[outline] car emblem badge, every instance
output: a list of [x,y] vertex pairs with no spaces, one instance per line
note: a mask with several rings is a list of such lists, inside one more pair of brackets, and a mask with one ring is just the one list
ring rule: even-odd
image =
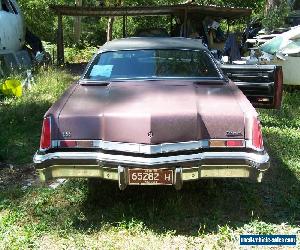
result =
[[151,130],[148,134],[148,137],[151,138],[153,137],[153,132]]
[[242,136],[242,133],[240,132],[230,131],[226,131],[226,135],[229,136],[233,137],[236,136]]
[[68,138],[71,137],[71,132],[67,131],[65,132],[63,132],[63,136],[64,138]]

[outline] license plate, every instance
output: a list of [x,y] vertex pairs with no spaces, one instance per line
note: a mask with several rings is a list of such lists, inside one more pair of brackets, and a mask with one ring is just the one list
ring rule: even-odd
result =
[[130,185],[173,185],[173,170],[167,169],[128,169],[129,186]]

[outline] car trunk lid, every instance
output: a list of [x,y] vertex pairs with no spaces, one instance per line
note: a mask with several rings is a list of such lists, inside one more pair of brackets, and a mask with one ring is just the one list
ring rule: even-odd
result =
[[207,82],[177,81],[127,81],[123,82],[113,82],[106,86],[82,85],[76,89],[59,114],[57,139],[95,140],[149,144],[154,144],[191,141],[206,139],[226,139],[234,134],[236,138],[244,138],[244,115],[234,91],[229,85],[222,83],[215,84]]

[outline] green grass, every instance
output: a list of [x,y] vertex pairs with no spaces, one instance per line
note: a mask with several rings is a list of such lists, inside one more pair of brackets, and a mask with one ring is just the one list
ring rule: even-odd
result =
[[87,46],[82,49],[76,48],[66,48],[65,51],[65,58],[66,62],[73,63],[84,63],[89,61],[92,57],[98,50],[98,48],[96,47]]
[[[65,62],[70,63],[85,63],[89,61],[92,57],[99,49],[98,47],[90,46],[86,44],[79,46],[70,47],[66,47],[64,48],[65,54],[64,53],[65,58]],[[52,56],[56,63],[57,58],[54,57],[56,56],[53,56],[57,54],[57,48],[56,44],[54,44],[43,42],[43,46],[44,46],[46,51]]]
[[55,100],[60,96],[73,79],[73,77],[63,71],[53,69],[45,70],[41,69],[35,80],[37,84],[33,85],[32,90],[27,90],[21,98],[10,98],[0,97],[0,117],[1,121],[0,126],[0,162],[4,162],[16,164],[22,164],[31,162],[34,151],[38,148],[42,119],[44,114]]
[[[260,110],[265,138],[265,143],[272,158],[272,166],[261,185],[243,180],[228,180],[204,181],[185,184],[183,190],[178,192],[169,187],[130,187],[123,192],[119,191],[116,183],[104,182],[95,190],[97,195],[89,193],[86,180],[72,180],[54,190],[42,185],[37,185],[24,189],[22,180],[30,177],[30,173],[19,170],[0,170],[0,249],[24,249],[33,248],[64,249],[68,248],[87,249],[200,249],[204,247],[214,249],[237,248],[240,234],[250,233],[259,234],[299,234],[300,212],[300,92],[284,93],[284,103],[281,111],[272,111]],[[56,70],[41,71],[37,79],[37,84],[20,99],[8,98],[1,101],[0,111],[1,127],[0,149],[2,161],[19,165],[31,162],[31,158],[38,145],[43,114],[69,84],[73,77],[67,73]]]

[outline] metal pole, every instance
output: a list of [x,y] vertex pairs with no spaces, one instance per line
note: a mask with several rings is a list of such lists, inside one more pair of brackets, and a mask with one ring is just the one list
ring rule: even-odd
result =
[[57,61],[59,65],[63,64],[64,62],[64,49],[63,32],[63,19],[61,14],[58,14],[58,23],[57,40]]

